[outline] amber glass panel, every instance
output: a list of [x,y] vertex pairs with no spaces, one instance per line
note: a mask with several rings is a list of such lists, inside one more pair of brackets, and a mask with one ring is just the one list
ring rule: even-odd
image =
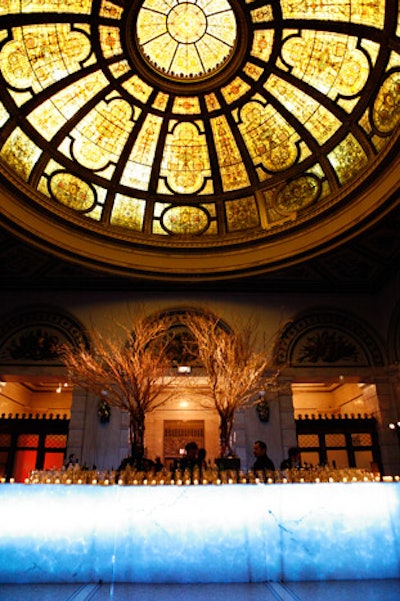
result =
[[45,447],[48,448],[61,448],[66,447],[67,443],[67,436],[62,434],[47,434],[45,440]]
[[18,437],[18,441],[17,446],[20,447],[37,447],[39,442],[39,435],[35,434],[20,434]]

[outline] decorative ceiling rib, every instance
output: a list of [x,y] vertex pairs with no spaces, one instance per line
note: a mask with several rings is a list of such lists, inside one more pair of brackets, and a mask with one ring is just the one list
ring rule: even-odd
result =
[[[307,0],[142,0],[134,3],[127,0],[32,0],[23,3],[7,0],[0,6],[0,170],[7,181],[1,191],[0,220],[28,239],[31,232],[59,256],[82,258],[82,262],[116,273],[182,281],[188,278],[209,279],[215,275],[230,278],[291,266],[337,246],[345,231],[363,230],[398,188],[397,144],[400,118],[400,23],[397,4],[389,0],[334,0],[311,3]],[[376,173],[385,173],[377,185]]]
[[72,289],[157,290],[161,284],[164,290],[187,291],[194,289],[214,292],[230,290],[249,293],[263,291],[278,292],[324,292],[371,293],[379,291],[392,280],[399,276],[400,266],[400,208],[398,205],[389,215],[364,233],[332,251],[294,266],[258,275],[220,280],[200,281],[195,278],[189,279],[183,283],[154,279],[139,279],[132,277],[123,278],[111,273],[88,269],[75,263],[68,262],[23,242],[5,230],[0,230],[0,276],[3,290],[23,290],[32,289],[65,290]]

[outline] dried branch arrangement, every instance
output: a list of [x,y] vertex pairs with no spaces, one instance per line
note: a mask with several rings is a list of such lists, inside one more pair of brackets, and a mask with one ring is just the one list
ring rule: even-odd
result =
[[235,329],[231,331],[224,327],[220,319],[209,313],[201,313],[193,311],[189,311],[182,317],[182,321],[192,333],[198,348],[198,356],[205,370],[208,383],[209,395],[219,415],[220,421],[220,453],[221,457],[232,454],[230,439],[235,411],[257,396],[259,391],[268,384],[265,374],[271,363],[270,352],[264,348],[260,351],[256,351],[259,340],[259,334],[256,323],[251,319],[244,323],[237,324]]
[[[112,334],[106,337],[94,328],[90,333],[91,347],[89,348],[83,344],[78,347],[64,346],[61,355],[64,363],[67,367],[70,381],[105,400],[111,406],[128,412],[130,420],[130,433],[133,456],[144,451],[145,415],[166,402],[176,394],[176,390],[173,386],[174,379],[166,353],[167,346],[169,341],[166,335],[172,324],[172,319],[166,315],[156,319],[150,319],[140,316],[134,319],[129,328],[119,324],[115,326]],[[118,329],[121,337],[115,336]]]

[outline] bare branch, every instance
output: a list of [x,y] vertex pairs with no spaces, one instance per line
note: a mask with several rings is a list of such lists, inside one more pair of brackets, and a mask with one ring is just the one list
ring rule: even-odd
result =
[[[95,328],[89,333],[93,344],[90,349],[82,344],[78,347],[64,346],[61,355],[69,373],[70,380],[82,388],[106,399],[110,406],[129,412],[132,434],[139,438],[138,444],[143,444],[144,425],[145,415],[165,403],[176,394],[176,390],[172,385],[174,380],[166,354],[166,333],[171,326],[173,320],[167,316],[156,319],[150,319],[140,316],[135,319],[129,328],[118,323],[111,336],[105,337]],[[117,329],[122,333],[121,337],[116,337]]]
[[229,444],[229,436],[232,426],[235,411],[244,405],[257,394],[262,385],[265,372],[271,362],[270,353],[264,348],[260,351],[256,351],[258,340],[258,329],[252,318],[243,324],[238,324],[234,331],[228,331],[217,317],[208,313],[188,312],[181,321],[190,329],[197,343],[199,358],[205,369],[209,388],[209,394],[220,417],[221,441],[221,454],[231,450]]

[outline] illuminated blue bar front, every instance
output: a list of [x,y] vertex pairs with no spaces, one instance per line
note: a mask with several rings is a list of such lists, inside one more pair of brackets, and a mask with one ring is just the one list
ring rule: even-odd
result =
[[0,582],[9,583],[135,582],[140,583],[208,583],[400,578],[400,483],[339,483],[263,485],[151,486],[40,485],[0,484]]

